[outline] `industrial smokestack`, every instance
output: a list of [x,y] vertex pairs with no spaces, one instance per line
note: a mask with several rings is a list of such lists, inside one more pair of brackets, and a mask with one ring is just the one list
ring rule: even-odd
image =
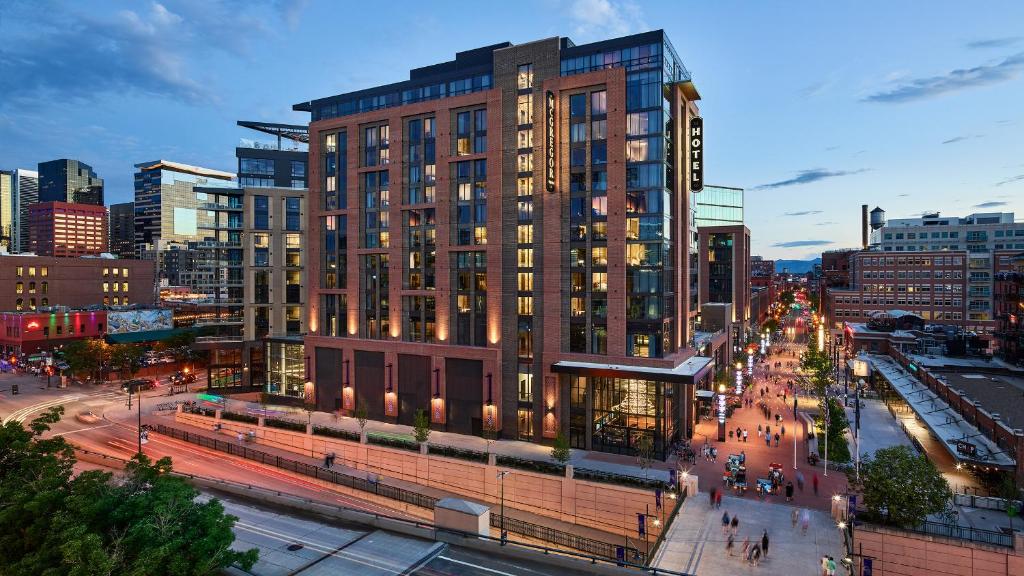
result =
[[869,223],[868,220],[868,205],[864,204],[862,207],[862,222],[861,226],[862,236],[862,249],[867,250],[869,241],[868,228]]

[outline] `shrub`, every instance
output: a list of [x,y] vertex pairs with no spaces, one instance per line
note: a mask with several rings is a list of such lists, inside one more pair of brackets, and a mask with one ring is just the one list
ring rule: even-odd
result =
[[236,421],[238,422],[254,424],[258,423],[258,417],[253,415],[230,412],[222,412],[221,417],[224,420]]
[[336,428],[323,426],[313,426],[313,434],[316,435],[329,437],[358,442],[360,441],[360,434],[358,433]]
[[277,419],[264,419],[265,426],[270,427],[300,432],[306,432],[306,424],[289,420]]
[[508,456],[499,455],[496,459],[496,465],[555,475],[565,475],[565,465],[553,463],[543,461],[529,460]]
[[663,481],[652,479],[647,479],[633,476],[617,474],[582,468],[575,468],[573,474],[574,478],[584,480],[649,489],[653,490],[659,488],[665,489],[666,485]]
[[419,452],[420,448],[418,443],[411,439],[396,438],[388,436],[382,436],[370,434],[367,438],[368,443],[378,445]]
[[477,451],[457,448],[449,446],[441,446],[431,444],[428,448],[428,453],[440,456],[460,459],[477,462],[486,463],[488,459],[487,454]]

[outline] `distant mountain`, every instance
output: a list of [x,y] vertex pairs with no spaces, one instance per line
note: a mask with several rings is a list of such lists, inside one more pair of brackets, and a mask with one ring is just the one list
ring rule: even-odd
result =
[[781,273],[785,270],[793,274],[803,274],[812,270],[814,265],[821,263],[821,257],[810,260],[776,260],[776,273]]

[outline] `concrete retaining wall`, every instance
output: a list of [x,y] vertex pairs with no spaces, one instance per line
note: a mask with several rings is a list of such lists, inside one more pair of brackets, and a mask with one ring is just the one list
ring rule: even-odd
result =
[[[654,491],[574,479],[569,468],[565,477],[502,467],[398,449],[225,420],[183,412],[174,415],[177,422],[210,431],[218,421],[226,440],[255,431],[255,442],[308,457],[323,458],[325,453],[335,452],[337,464],[437,489],[471,499],[495,504],[499,502],[500,487],[497,475],[499,469],[512,472],[505,478],[505,503],[509,507],[612,533],[635,538],[637,529],[637,514],[656,511]],[[648,524],[652,539],[659,535],[660,528]],[[364,493],[358,492],[352,495],[362,498]]]
[[[1024,573],[1024,534],[1017,531],[1013,549],[957,539],[915,533],[867,524],[858,526],[855,533],[854,552],[872,558],[874,576],[918,576],[924,574],[931,576],[1018,576]],[[856,563],[860,565],[859,557]]]

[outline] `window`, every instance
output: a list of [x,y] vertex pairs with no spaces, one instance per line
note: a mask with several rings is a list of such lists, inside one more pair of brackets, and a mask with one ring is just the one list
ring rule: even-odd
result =
[[265,230],[269,229],[269,197],[267,196],[255,195],[257,196],[253,196],[254,221],[253,228],[260,230]]
[[533,86],[533,65],[532,64],[523,64],[518,66],[517,82],[517,86],[520,90],[532,88]]
[[606,91],[591,92],[591,116],[599,115],[607,114],[606,101]]
[[294,178],[301,178],[305,177],[306,173],[306,162],[302,161],[291,161],[291,176]]
[[607,120],[596,120],[591,123],[591,138],[594,140],[603,140],[607,139]]
[[521,125],[533,123],[533,99],[532,94],[524,94],[518,96],[517,105],[518,124]]
[[529,196],[533,194],[533,178],[529,177],[522,177],[517,179],[517,191],[519,196]]
[[533,133],[532,129],[524,129],[522,130],[518,130],[517,134],[518,144],[518,148],[522,149],[527,148],[533,148]]
[[20,281],[16,283],[16,294],[22,294],[24,291],[24,286],[23,282]]
[[301,230],[301,225],[300,198],[296,197],[288,197],[284,199],[285,217],[285,230],[292,231],[296,231]]
[[274,165],[273,160],[269,159],[241,158],[239,171],[244,174],[248,174],[270,176],[274,176]]
[[533,153],[524,153],[522,154],[518,154],[518,172],[528,172],[533,170]]
[[586,94],[574,94],[569,97],[570,111],[570,118],[583,118],[586,114]]

